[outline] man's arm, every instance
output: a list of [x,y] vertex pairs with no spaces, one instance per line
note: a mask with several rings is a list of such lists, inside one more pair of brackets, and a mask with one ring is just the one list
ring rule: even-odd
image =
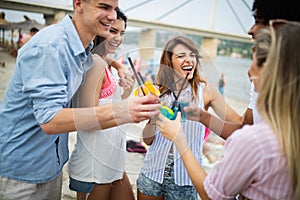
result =
[[248,107],[245,112],[242,118],[243,125],[247,124],[252,125],[253,123],[253,113],[252,109]]
[[236,130],[242,127],[242,124],[235,122],[231,122],[225,121],[215,116],[210,113],[199,108],[193,108],[187,107],[189,108],[184,108],[187,113],[188,111],[188,118],[191,120],[200,122],[207,127],[224,139],[226,139]]
[[228,104],[227,103],[216,87],[212,86],[211,84],[207,84],[205,88],[204,93],[205,97],[210,100],[208,105],[211,107],[214,112],[218,117],[215,116],[205,111],[201,110],[197,111],[197,109],[195,114],[198,114],[199,118],[199,121],[209,128],[224,139],[225,139],[231,135],[235,130],[241,128],[242,126],[242,117]]
[[104,129],[123,124],[128,123],[138,123],[156,115],[159,114],[159,109],[161,106],[158,102],[158,97],[151,95],[140,97],[134,97],[111,104],[86,108],[67,108],[63,109],[56,114],[55,117],[45,124],[42,124],[41,127],[45,133],[50,134],[54,134],[61,133],[70,132],[78,130],[91,130]]

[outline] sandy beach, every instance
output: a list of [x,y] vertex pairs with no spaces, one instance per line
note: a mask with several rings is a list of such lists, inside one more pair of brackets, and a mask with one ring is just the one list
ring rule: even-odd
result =
[[[7,85],[13,70],[15,66],[15,58],[8,54],[8,50],[0,47],[0,62],[5,62],[5,67],[0,66],[0,102],[1,102]],[[134,153],[126,152],[126,170],[128,175],[131,182],[134,193],[136,193],[136,180],[144,159],[144,155],[139,153]],[[141,134],[143,128],[146,122],[143,122],[139,124],[129,124],[124,126],[124,132],[126,132],[128,140],[132,140],[139,141]],[[75,192],[69,190],[68,186],[69,180],[67,172],[67,165],[65,165],[63,172],[63,182],[62,199],[67,200],[76,199]],[[238,113],[242,114],[247,106],[247,102],[237,100],[233,98],[225,97],[228,102]],[[211,153],[217,158],[221,158],[223,151],[223,146],[214,144],[211,144]],[[74,145],[76,141],[76,132],[69,133],[69,151],[72,152]],[[206,171],[208,171],[214,166],[205,159],[204,158],[204,167]],[[210,134],[210,137],[218,137],[213,134]]]

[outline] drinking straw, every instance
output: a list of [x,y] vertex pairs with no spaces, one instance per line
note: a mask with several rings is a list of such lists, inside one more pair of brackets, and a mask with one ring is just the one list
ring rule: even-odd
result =
[[172,110],[176,107],[180,106],[178,104],[178,99],[180,95],[184,85],[186,81],[189,74],[188,72],[183,82],[183,84],[182,84],[180,89],[178,93],[172,106]]
[[166,94],[167,92],[171,90],[172,92],[172,88],[180,81],[182,80],[180,79],[179,79],[175,82],[168,88],[162,93],[159,95],[159,99],[160,98]]
[[146,96],[145,91],[143,89],[142,83],[140,82],[139,77],[136,71],[132,61],[130,57],[128,57],[128,60],[133,71],[136,79],[140,88],[141,88],[141,90],[144,96]]
[[143,84],[145,83],[145,82],[140,72],[137,72]]

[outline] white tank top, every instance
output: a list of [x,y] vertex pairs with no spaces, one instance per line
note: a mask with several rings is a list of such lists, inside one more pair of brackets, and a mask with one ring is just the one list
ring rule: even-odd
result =
[[[122,179],[125,168],[126,137],[125,132],[123,132],[121,126],[118,126],[103,130],[91,131],[77,131],[77,142],[70,158],[69,165],[69,175],[74,179],[87,182],[104,183],[110,183],[116,180]],[[111,78],[111,84],[117,85],[117,88],[111,95],[99,100],[98,105],[101,105],[121,100],[122,88],[119,86],[114,78]]]

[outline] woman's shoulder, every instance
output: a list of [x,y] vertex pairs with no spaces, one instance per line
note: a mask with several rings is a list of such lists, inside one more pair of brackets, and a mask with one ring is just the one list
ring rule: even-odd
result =
[[94,60],[94,62],[100,63],[100,62],[106,65],[107,65],[106,61],[100,56],[97,54],[92,54],[92,56]]
[[92,68],[90,69],[93,69],[89,71],[93,72],[94,71],[99,71],[100,69],[101,73],[104,72],[105,68],[108,66],[105,60],[100,56],[96,54],[94,54],[92,55],[93,59],[94,62]]

